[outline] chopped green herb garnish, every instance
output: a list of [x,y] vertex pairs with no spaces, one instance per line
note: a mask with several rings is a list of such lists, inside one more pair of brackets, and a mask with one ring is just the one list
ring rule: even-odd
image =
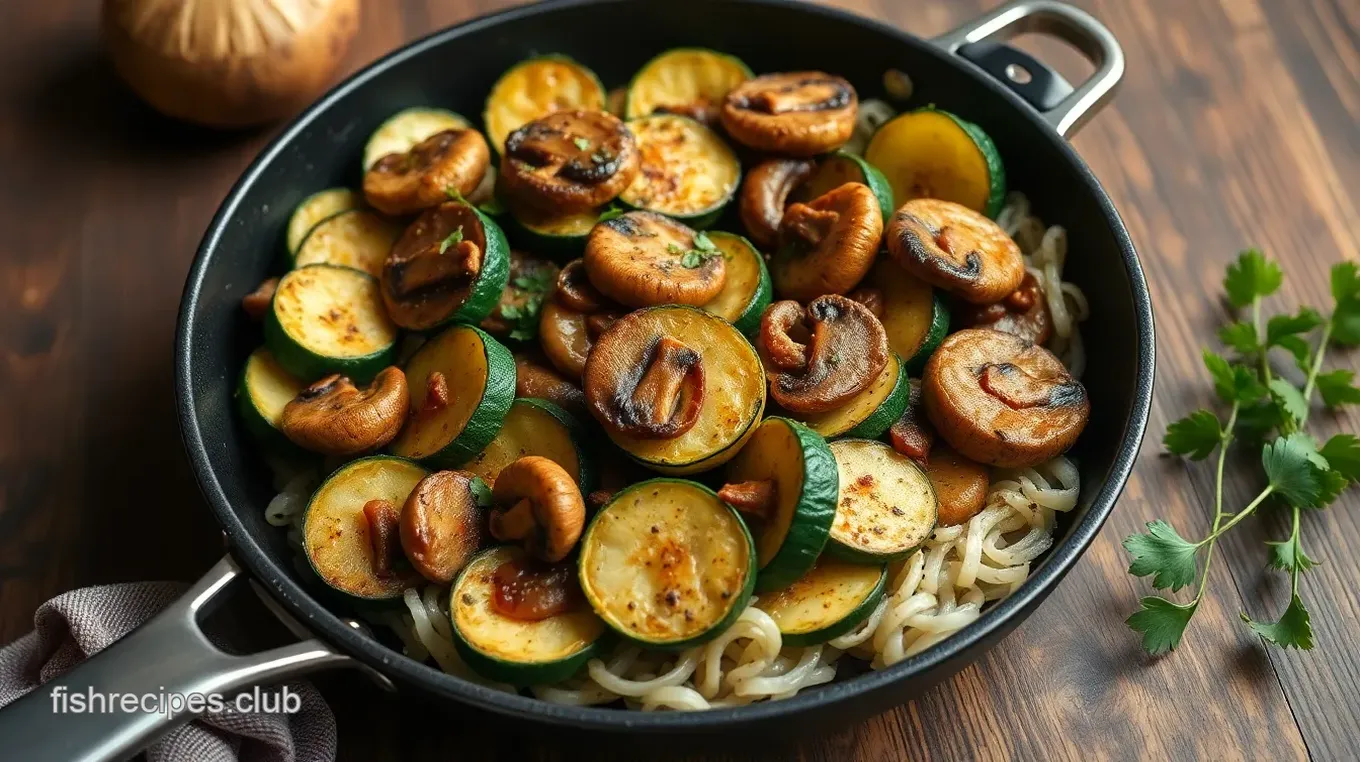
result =
[[590,148],[590,142],[587,138],[580,137],[573,138],[573,142],[577,149],[584,151]]
[[676,255],[678,255],[685,253],[687,251],[677,244],[673,242],[667,244],[667,252]]
[[461,225],[442,240],[439,249],[439,253],[444,254],[450,247],[462,242],[464,238],[462,226]]

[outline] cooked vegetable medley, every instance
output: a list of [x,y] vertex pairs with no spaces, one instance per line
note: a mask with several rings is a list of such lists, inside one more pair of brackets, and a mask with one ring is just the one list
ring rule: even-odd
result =
[[1051,542],[1056,513],[1076,506],[1077,469],[1062,455],[1077,442],[1090,414],[1079,331],[1086,298],[1061,279],[1067,235],[1035,219],[1023,195],[1008,195],[1000,153],[981,127],[933,106],[897,115],[838,75],[817,71],[755,73],[724,52],[689,46],[660,53],[610,95],[585,64],[559,55],[540,56],[514,65],[491,88],[479,124],[434,104],[416,104],[384,120],[364,149],[362,189],[324,188],[303,199],[287,224],[287,271],[244,297],[245,313],[263,322],[263,345],[245,362],[237,396],[243,424],[265,452],[296,475],[266,513],[271,523],[290,526],[317,581],[352,599],[402,599],[404,606],[364,614],[399,635],[406,653],[469,679],[508,685],[550,701],[690,710],[781,697],[832,679],[843,651],[883,668],[942,640],[1017,587]]

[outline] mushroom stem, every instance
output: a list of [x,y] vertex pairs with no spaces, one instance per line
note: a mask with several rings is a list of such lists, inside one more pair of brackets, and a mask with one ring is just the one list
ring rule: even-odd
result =
[[534,515],[532,501],[528,498],[522,498],[509,509],[492,513],[489,524],[491,535],[497,539],[506,542],[521,540],[532,537],[536,530],[537,524]]
[[989,363],[982,370],[979,376],[979,385],[984,391],[1002,402],[1012,409],[1017,410],[1046,406],[1051,403],[1051,399],[1059,387],[1055,388],[1052,380],[1034,377],[1018,366],[1010,363]]
[[762,519],[768,519],[775,505],[776,485],[773,480],[757,480],[724,485],[717,493],[718,498],[727,503],[742,513]]
[[815,248],[825,239],[835,225],[840,215],[837,211],[816,209],[803,203],[794,203],[787,208],[783,219],[782,228],[805,242],[809,248]]
[[801,304],[791,299],[775,303],[767,309],[760,324],[759,343],[758,347],[764,351],[766,360],[778,370],[796,373],[806,372],[808,363],[808,345],[795,340],[789,332],[797,326],[801,326],[805,315]]
[[672,438],[682,435],[695,424],[704,398],[704,376],[700,354],[674,338],[664,336],[656,344],[648,363],[622,412],[624,425],[639,435],[657,438]]
[[380,499],[367,501],[362,510],[368,528],[372,554],[372,568],[375,575],[380,578],[389,578],[393,571],[393,563],[398,545],[399,516],[390,502]]
[[426,393],[421,412],[433,413],[446,408],[450,402],[450,391],[444,374],[439,371],[433,371],[427,376],[426,385]]
[[242,299],[242,308],[252,320],[262,320],[270,307],[280,279],[274,276],[262,282],[257,288]]

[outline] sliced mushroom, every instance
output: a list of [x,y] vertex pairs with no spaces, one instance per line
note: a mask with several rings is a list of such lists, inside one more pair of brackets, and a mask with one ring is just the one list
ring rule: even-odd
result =
[[535,334],[543,301],[552,292],[559,274],[559,267],[549,260],[518,250],[512,250],[510,256],[510,272],[507,287],[503,290],[497,306],[478,326],[496,338],[508,338],[519,339],[530,338]]
[[346,376],[332,375],[318,381],[305,389],[284,407],[279,427],[291,441],[307,450],[328,455],[351,456],[382,447],[396,437],[405,421],[409,402],[406,379],[400,368],[388,367],[379,373],[367,389],[359,390]]
[[847,183],[805,204],[793,203],[785,212],[779,232],[779,245],[771,264],[771,273],[775,289],[783,296],[805,302],[827,294],[843,294],[855,288],[872,266],[883,235],[882,213],[875,195],[867,186],[859,183]]
[[276,276],[262,282],[257,288],[242,299],[242,308],[252,320],[261,321],[270,309],[275,292],[280,281]]
[[811,156],[830,151],[850,139],[854,129],[858,105],[857,95],[852,85],[843,78],[820,72],[811,71],[764,75],[748,80],[730,91],[723,106],[721,117],[724,128],[738,142],[759,150],[791,156]]
[[762,519],[767,519],[776,505],[777,484],[769,479],[725,484],[717,493],[719,499],[735,508],[746,516]]
[[491,536],[505,542],[522,541],[528,551],[540,560],[550,563],[561,561],[572,551],[583,530],[585,518],[584,501],[573,477],[557,463],[542,456],[524,456],[513,462],[498,474],[492,495],[497,510],[491,514],[489,525]]
[[633,211],[596,225],[588,236],[583,262],[590,281],[598,290],[618,303],[631,307],[643,307],[661,304],[684,304],[701,306],[711,301],[722,289],[726,279],[726,259],[706,238],[696,239],[695,231],[677,221],[653,212]]
[[607,203],[628,187],[638,172],[640,157],[634,136],[619,118],[602,111],[556,111],[511,132],[506,141],[504,160],[500,164],[499,188],[513,201],[542,210],[564,213],[585,211]]
[[767,251],[777,244],[780,225],[784,217],[788,195],[816,170],[817,163],[810,159],[784,159],[776,158],[764,161],[748,172],[743,183],[739,198],[739,212],[740,218],[750,238]]
[[565,307],[583,313],[594,313],[608,308],[612,304],[594,286],[590,281],[583,260],[577,259],[565,264],[558,276],[554,298]]
[[548,366],[549,362],[540,350],[529,349],[515,352],[516,370],[516,396],[546,399],[577,415],[589,416],[584,394],[577,384],[570,381]]
[[400,515],[400,532],[401,546],[407,558],[423,577],[437,584],[448,585],[477,551],[483,540],[483,511],[490,505],[490,491],[484,482],[473,474],[463,471],[438,471],[423,477],[408,496]]
[[866,288],[860,288],[846,296],[852,300],[862,304],[877,318],[881,320],[884,313],[884,295],[882,291],[875,288],[868,287]]
[[[705,392],[705,382],[702,354],[673,337],[660,337],[631,367],[617,368],[602,362],[587,365],[584,383],[587,401],[596,417],[614,432],[650,439],[668,439],[680,436],[693,427],[701,411]],[[600,340],[608,341],[608,331]]]
[[935,433],[928,420],[923,406],[921,382],[913,378],[910,382],[910,388],[908,405],[898,420],[891,425],[889,431],[890,442],[897,452],[921,464],[927,464],[935,438]]
[[428,330],[447,320],[463,305],[482,266],[486,246],[485,229],[472,208],[460,202],[448,202],[423,212],[406,230],[393,246],[384,265],[381,290],[389,317],[399,326],[412,330]]
[[[866,307],[843,296],[829,295],[813,300],[805,310],[795,302],[785,301],[770,305],[762,319],[757,347],[769,369],[770,394],[783,408],[796,413],[822,412],[839,406],[871,384],[886,367],[889,353],[886,334],[881,324]],[[805,345],[790,333],[799,324],[809,337]]]
[[922,397],[929,418],[939,435],[961,454],[982,464],[1012,468],[1036,466],[1067,450],[1075,441],[1088,420],[1090,405],[1086,390],[1050,351],[1021,337],[988,329],[965,329],[947,337],[928,361],[922,380]]
[[490,163],[490,151],[481,133],[473,129],[452,129],[437,133],[418,143],[407,152],[389,154],[379,159],[364,175],[363,188],[366,201],[377,210],[390,215],[410,214],[443,203],[453,193],[469,196],[476,192]]
[[1026,271],[1019,247],[995,222],[963,205],[938,199],[914,199],[900,206],[888,224],[886,243],[889,253],[902,267],[926,282],[943,289],[972,304],[991,304],[999,301],[1020,287]]
[[399,513],[388,500],[374,499],[364,504],[362,511],[368,527],[372,554],[372,569],[375,576],[381,579],[387,579],[394,575],[396,565],[401,558],[397,551],[400,547],[399,532]]
[[503,562],[492,573],[493,589],[492,606],[496,612],[504,616],[523,621],[539,621],[571,611],[584,604],[584,594],[580,588],[576,566],[573,562],[546,564],[526,555]]
[[555,299],[546,301],[540,311],[539,340],[544,353],[555,368],[569,379],[578,379],[582,377],[592,344],[587,324],[588,315],[562,306]]
[[946,445],[941,445],[931,451],[929,462],[924,469],[935,491],[938,504],[938,526],[952,526],[965,523],[982,510],[985,505],[990,482],[990,476],[987,468],[963,456]]
[[961,326],[987,328],[1013,334],[1042,345],[1052,336],[1053,324],[1043,289],[1038,280],[1032,273],[1026,272],[1019,288],[999,302],[988,305],[962,305],[955,311],[958,322]]

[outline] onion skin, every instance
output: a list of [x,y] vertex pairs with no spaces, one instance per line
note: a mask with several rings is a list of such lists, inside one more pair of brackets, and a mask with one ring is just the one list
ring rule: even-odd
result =
[[[267,0],[262,4],[278,11],[252,25],[237,27],[236,22],[248,13],[242,0],[201,0],[197,4],[165,3],[151,0],[104,0],[101,22],[102,37],[117,73],[139,97],[164,115],[215,128],[239,128],[268,123],[290,115],[315,99],[332,81],[358,28],[358,0]],[[185,5],[193,9],[196,15],[184,24]]]

